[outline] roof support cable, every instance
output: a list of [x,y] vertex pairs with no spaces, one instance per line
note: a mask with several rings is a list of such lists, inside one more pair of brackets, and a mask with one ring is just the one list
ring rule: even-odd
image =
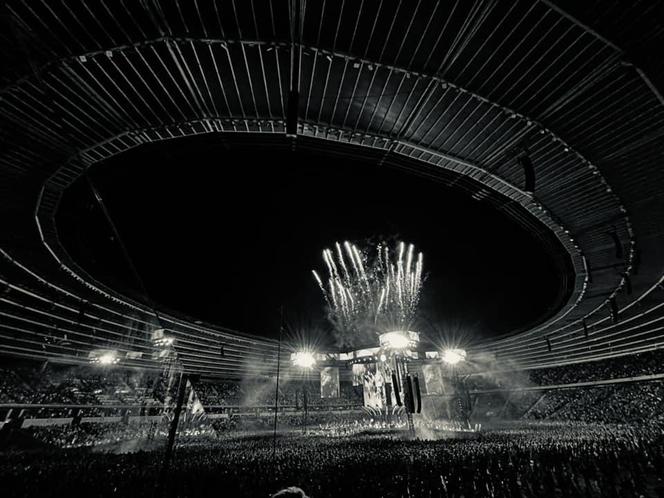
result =
[[152,309],[154,315],[159,325],[163,327],[162,321],[153,301],[148,292],[143,280],[140,275],[132,259],[108,210],[99,191],[94,184],[87,170],[84,174],[88,184],[111,229],[131,271],[143,294],[147,301],[148,306]]

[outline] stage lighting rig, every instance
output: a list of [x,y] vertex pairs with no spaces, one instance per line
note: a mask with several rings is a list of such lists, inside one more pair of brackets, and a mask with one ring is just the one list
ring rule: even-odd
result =
[[450,367],[451,378],[454,394],[451,402],[459,409],[458,414],[462,421],[469,430],[471,427],[470,418],[472,411],[472,402],[464,379],[462,379],[457,368],[458,365],[466,360],[467,354],[464,349],[456,348],[450,348],[442,351],[441,355],[442,361]]
[[299,367],[305,369],[311,369],[316,363],[316,357],[314,353],[307,351],[299,351],[291,354],[291,359],[293,366]]
[[117,350],[105,349],[98,349],[90,352],[88,357],[91,364],[94,364],[106,366],[115,365],[120,362],[120,358]]
[[119,360],[114,353],[107,353],[99,357],[99,364],[104,365],[111,365],[117,363]]
[[454,348],[450,349],[447,349],[442,352],[442,360],[447,364],[453,366],[458,364],[466,359],[466,351],[462,349]]
[[379,335],[379,341],[380,347],[395,351],[405,351],[415,347],[419,341],[419,334],[411,331],[392,331]]

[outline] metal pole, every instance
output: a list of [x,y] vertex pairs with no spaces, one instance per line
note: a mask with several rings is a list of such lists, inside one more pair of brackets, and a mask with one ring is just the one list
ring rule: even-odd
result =
[[414,402],[411,382],[409,376],[405,356],[401,358],[402,377],[400,382],[403,387],[404,398],[403,400],[406,410],[406,414],[408,429],[411,435],[415,434],[413,415],[411,409]]
[[152,310],[158,323],[163,327],[161,318],[156,308],[156,304],[152,299],[147,290],[146,286],[135,265],[127,249],[100,193],[94,184],[89,174],[86,171],[85,177],[92,193],[109,225],[128,265],[143,295],[147,301],[148,305]]
[[280,356],[282,336],[283,326],[283,305],[280,309],[280,314],[279,337],[278,346],[277,369],[277,374],[275,394],[274,422],[273,433],[273,455],[276,454],[276,441],[277,431],[278,409],[279,378],[280,376]]
[[157,490],[156,496],[160,496],[164,485],[164,479],[169,468],[174,446],[175,438],[177,431],[181,410],[183,405],[186,388],[187,375],[181,372],[178,388],[177,400],[173,418],[169,429],[168,440]]
[[306,390],[306,377],[303,383],[303,391],[304,413],[304,422],[303,433],[306,434],[307,430],[308,405],[308,396]]

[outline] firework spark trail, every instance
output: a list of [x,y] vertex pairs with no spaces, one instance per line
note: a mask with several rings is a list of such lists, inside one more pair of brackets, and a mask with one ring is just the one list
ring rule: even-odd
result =
[[318,284],[321,290],[322,291],[327,304],[330,305],[327,293],[325,290],[322,280],[318,274],[315,270],[312,270],[312,273]]
[[336,297],[336,294],[334,290],[335,288],[334,283],[331,279],[329,283],[330,289],[330,293],[333,305],[335,309],[338,305]]
[[346,267],[341,248],[340,244],[337,241],[336,246],[338,258],[342,267],[343,272],[344,276],[347,280],[349,277],[349,275],[347,267]]
[[382,308],[385,298],[386,294],[386,290],[384,287],[381,291],[380,299],[379,302],[377,310],[379,314],[382,310]]
[[354,269],[356,276],[359,276],[359,272],[355,260],[353,251],[349,243],[348,241],[344,242],[344,247],[345,247]]
[[335,326],[348,332],[355,331],[369,324],[379,327],[406,327],[415,319],[422,283],[422,254],[418,253],[416,259],[414,245],[401,242],[391,256],[389,248],[381,243],[375,248],[376,256],[370,259],[368,250],[363,250],[347,241],[335,244],[336,251],[325,249],[322,254],[328,271],[328,281],[326,286],[316,271],[312,272],[323,294],[329,309],[329,316]]

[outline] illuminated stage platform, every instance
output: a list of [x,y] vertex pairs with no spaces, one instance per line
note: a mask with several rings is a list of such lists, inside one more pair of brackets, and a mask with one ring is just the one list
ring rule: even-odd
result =
[[340,375],[351,376],[353,388],[361,392],[364,408],[370,416],[388,425],[404,420],[411,434],[415,432],[417,423],[443,418],[460,423],[459,428],[469,431],[472,405],[464,380],[459,374],[466,361],[466,353],[464,349],[451,348],[440,351],[426,351],[418,333],[410,330],[385,332],[377,337],[378,346],[346,352],[325,354],[302,351],[291,354],[292,365],[300,370],[311,370],[316,364],[320,369],[321,398],[338,398]]

